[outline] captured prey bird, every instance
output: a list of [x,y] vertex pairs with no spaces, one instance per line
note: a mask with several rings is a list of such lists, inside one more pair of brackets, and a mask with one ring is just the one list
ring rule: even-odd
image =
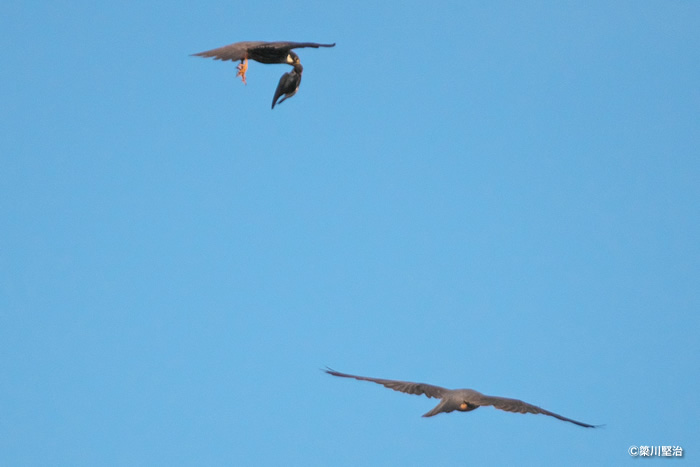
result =
[[427,384],[366,377],[341,373],[328,368],[323,370],[330,375],[364,381],[368,381],[383,385],[387,388],[404,393],[418,395],[424,395],[430,398],[442,399],[435,408],[423,415],[423,417],[431,417],[443,412],[448,413],[454,411],[468,412],[483,406],[492,406],[498,409],[510,412],[523,413],[543,414],[587,428],[595,428],[601,425],[592,425],[570,419],[528,403],[515,399],[484,395],[472,389],[460,389],[452,390]]
[[[295,95],[299,88],[303,71],[302,65],[297,61],[294,66],[294,69],[290,72],[285,73],[281,78],[279,82],[272,101],[272,109],[274,109],[275,105],[279,103],[280,104],[285,100]],[[278,101],[278,99],[282,96],[284,96]]]
[[324,44],[309,42],[290,42],[280,41],[276,42],[254,41],[244,41],[235,43],[215,49],[193,54],[195,56],[208,57],[212,57],[216,60],[223,60],[240,61],[237,67],[238,69],[237,77],[240,76],[244,84],[246,84],[246,74],[248,67],[248,60],[254,60],[266,64],[288,64],[293,66],[300,61],[297,55],[292,49],[305,48],[334,47],[336,43],[330,44]]

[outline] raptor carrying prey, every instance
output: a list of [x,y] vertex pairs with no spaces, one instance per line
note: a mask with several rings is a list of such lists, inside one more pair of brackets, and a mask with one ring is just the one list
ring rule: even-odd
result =
[[237,66],[238,72],[236,76],[240,76],[244,84],[246,84],[246,73],[248,69],[248,59],[267,64],[287,64],[294,67],[293,71],[284,75],[280,81],[273,102],[273,109],[276,100],[280,95],[285,94],[285,98],[281,101],[294,95],[298,89],[301,78],[302,68],[298,55],[291,49],[306,48],[334,47],[336,43],[330,44],[325,44],[309,42],[291,42],[279,41],[275,42],[253,41],[245,41],[194,54],[194,56],[211,57],[217,60],[241,61]]

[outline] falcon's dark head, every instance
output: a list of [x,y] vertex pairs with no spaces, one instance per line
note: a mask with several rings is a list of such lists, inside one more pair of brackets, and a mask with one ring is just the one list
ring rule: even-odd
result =
[[300,64],[300,60],[298,56],[295,52],[291,51],[289,51],[287,56],[286,59],[286,63],[290,65],[295,65]]
[[466,412],[474,410],[479,407],[478,406],[465,401],[463,401],[459,406],[457,409],[459,411]]

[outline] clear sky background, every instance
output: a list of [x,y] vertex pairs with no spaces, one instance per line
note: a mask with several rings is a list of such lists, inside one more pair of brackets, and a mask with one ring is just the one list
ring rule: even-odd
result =
[[[680,445],[685,451],[684,465],[698,465],[700,450],[700,4],[693,1],[461,2],[299,1],[117,2],[8,0],[0,6],[0,465],[573,465],[651,462],[628,456],[629,445]],[[375,384],[331,377],[319,370],[326,366],[349,373],[422,382],[522,399],[574,419],[607,426],[592,431],[545,416],[511,414],[489,408],[422,418],[436,401],[393,392]],[[272,96],[286,65],[250,64],[247,87],[235,77],[235,65],[188,55],[242,40],[337,41],[335,49],[298,50],[305,69],[299,94],[270,111]]]

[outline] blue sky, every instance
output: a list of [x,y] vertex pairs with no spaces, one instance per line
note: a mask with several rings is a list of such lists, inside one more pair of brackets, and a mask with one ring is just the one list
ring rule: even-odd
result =
[[[615,465],[636,461],[627,454],[629,445],[680,445],[691,464],[700,451],[700,240],[700,6],[694,2],[168,2],[42,2],[9,0],[0,7],[0,107],[0,465]],[[319,371],[326,365],[348,373],[423,382],[521,399],[572,418],[606,427],[591,431],[544,416],[510,414],[489,408],[422,419],[436,401],[394,392],[370,383],[334,378]],[[250,63],[247,87],[235,78],[235,65],[188,55],[242,40],[336,41],[335,49],[299,50],[305,74],[298,94],[271,111],[272,94],[287,66]]]

